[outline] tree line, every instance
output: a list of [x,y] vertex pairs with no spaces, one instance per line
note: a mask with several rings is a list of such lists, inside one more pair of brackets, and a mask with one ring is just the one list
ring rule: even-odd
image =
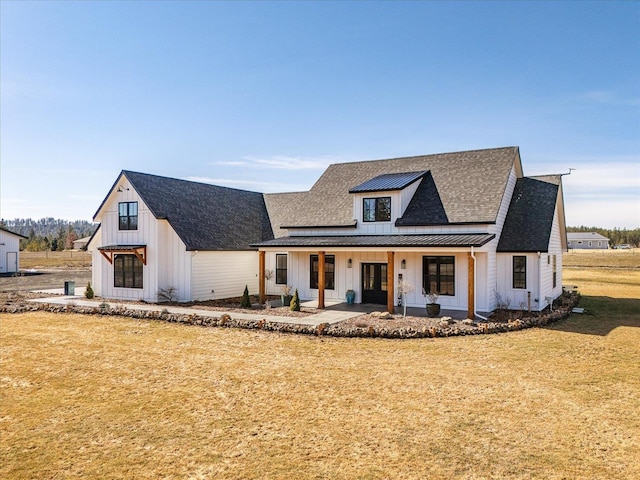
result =
[[596,232],[608,238],[612,247],[621,244],[628,244],[636,247],[640,245],[640,228],[633,229],[619,228],[608,229],[596,227],[578,226],[580,227],[567,227],[567,232]]
[[91,236],[95,232],[97,225],[84,220],[79,220],[71,221],[49,217],[36,220],[29,218],[17,218],[13,220],[0,220],[0,225],[11,231],[27,237],[28,238],[20,240],[20,250],[33,251],[61,251],[73,248],[73,242],[80,238]]

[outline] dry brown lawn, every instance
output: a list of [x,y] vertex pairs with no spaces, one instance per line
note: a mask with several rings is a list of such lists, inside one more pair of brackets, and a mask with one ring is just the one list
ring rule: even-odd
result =
[[0,478],[29,478],[246,479],[497,478],[640,479],[640,277],[587,272],[567,269],[567,281],[580,285],[588,315],[575,315],[549,328],[486,336],[415,340],[349,339],[295,336],[256,331],[192,327],[127,319],[41,313],[5,315],[0,319]]
[[69,251],[58,251],[54,252],[48,251],[38,252],[20,251],[20,269],[39,269],[48,268],[71,267],[91,267],[91,253],[84,251]]

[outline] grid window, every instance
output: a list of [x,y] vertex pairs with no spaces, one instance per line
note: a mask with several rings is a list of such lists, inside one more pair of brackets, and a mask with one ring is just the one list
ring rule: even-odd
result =
[[114,256],[114,287],[133,288],[143,288],[143,265],[137,256],[128,254],[122,254]]
[[276,284],[283,285],[287,285],[287,254],[276,254]]
[[513,256],[513,289],[526,289],[526,256]]
[[553,288],[556,288],[557,282],[557,255],[554,254],[553,257],[553,264],[552,268],[553,272]]
[[137,230],[138,226],[138,202],[121,202],[118,204],[119,220],[119,230]]
[[[325,289],[330,290],[335,290],[335,255],[325,255]],[[319,288],[318,287],[319,255],[310,255],[310,288],[315,289]]]
[[439,295],[451,296],[455,295],[455,256],[425,256],[423,259],[423,288],[426,293],[435,293]]

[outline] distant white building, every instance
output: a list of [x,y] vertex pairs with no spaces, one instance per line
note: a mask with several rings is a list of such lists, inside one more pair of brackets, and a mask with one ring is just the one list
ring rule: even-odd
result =
[[19,240],[27,238],[25,236],[12,232],[0,226],[0,273],[13,273],[19,271]]
[[86,249],[88,243],[91,238],[89,235],[88,237],[84,237],[76,240],[73,243],[73,249],[76,250],[82,250]]
[[571,232],[567,233],[568,245],[568,249],[609,249],[609,239],[606,237],[595,232]]

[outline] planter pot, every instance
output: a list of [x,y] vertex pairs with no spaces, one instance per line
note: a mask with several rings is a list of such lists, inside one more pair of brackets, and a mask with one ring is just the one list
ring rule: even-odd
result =
[[355,297],[355,292],[351,290],[348,290],[346,293],[346,297],[347,303],[348,305],[352,305],[354,303]]
[[284,306],[290,306],[291,298],[292,300],[292,295],[281,295],[281,299],[283,307]]
[[440,304],[433,303],[431,304],[426,304],[426,309],[428,318],[429,317],[438,317],[440,314]]

